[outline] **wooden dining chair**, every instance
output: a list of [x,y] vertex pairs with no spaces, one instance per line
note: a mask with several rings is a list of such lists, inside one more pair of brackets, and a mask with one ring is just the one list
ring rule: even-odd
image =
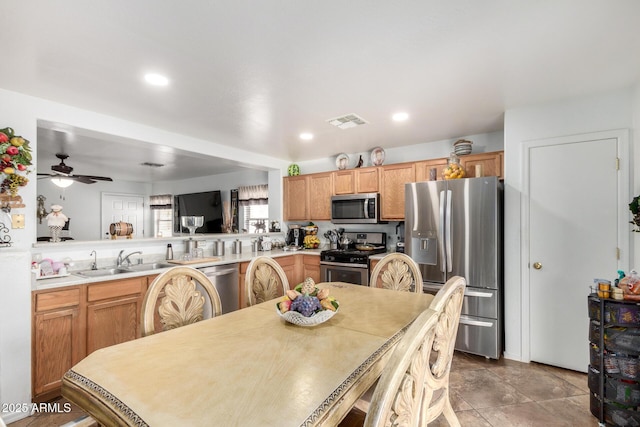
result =
[[443,414],[450,426],[461,426],[451,404],[449,394],[449,376],[466,284],[466,279],[457,276],[450,279],[438,293],[429,308],[418,317],[409,328],[395,349],[378,382],[364,423],[366,427],[378,427],[390,425],[425,426]]
[[280,265],[270,257],[264,256],[260,256],[253,259],[249,264],[246,272],[245,281],[245,293],[247,306],[251,306],[263,302],[285,295],[286,291],[290,289],[287,277],[284,271]]
[[422,293],[422,275],[416,262],[408,255],[401,253],[390,253],[382,258],[374,267],[371,273],[370,282],[370,286],[402,291],[412,291],[418,293]]
[[[183,266],[178,266],[169,269],[156,277],[148,288],[143,301],[141,312],[142,335],[147,336],[157,332],[176,328],[202,320],[206,317],[213,317],[218,316],[222,313],[221,301],[218,293],[213,284],[205,274],[195,268]],[[209,303],[210,311],[205,304],[205,296]],[[204,290],[204,294],[198,289],[197,284]]]

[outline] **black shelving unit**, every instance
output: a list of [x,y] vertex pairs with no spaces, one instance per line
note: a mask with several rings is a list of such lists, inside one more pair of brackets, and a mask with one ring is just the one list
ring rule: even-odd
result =
[[588,376],[588,382],[591,393],[590,408],[592,414],[597,417],[601,425],[617,426],[640,425],[640,303],[632,301],[607,299],[591,295],[588,299],[589,318],[590,362]]

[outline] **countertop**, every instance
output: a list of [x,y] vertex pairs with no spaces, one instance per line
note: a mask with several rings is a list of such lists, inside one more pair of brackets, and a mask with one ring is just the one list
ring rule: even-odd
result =
[[[35,277],[32,278],[32,290],[43,290],[61,287],[123,279],[158,274],[166,270],[171,267],[164,268],[105,276],[95,277],[87,277],[75,274],[71,270],[69,275],[64,277],[52,278],[35,280]],[[295,251],[286,251],[281,249],[271,250],[271,251],[249,252],[238,254],[226,254],[220,257],[218,261],[189,264],[187,265],[191,267],[198,268],[244,262],[248,262],[253,258],[259,256],[268,256],[275,258],[285,256],[302,254],[319,256],[322,249],[306,249]],[[167,262],[164,260],[159,260],[159,262]],[[106,266],[100,268],[107,268]]]

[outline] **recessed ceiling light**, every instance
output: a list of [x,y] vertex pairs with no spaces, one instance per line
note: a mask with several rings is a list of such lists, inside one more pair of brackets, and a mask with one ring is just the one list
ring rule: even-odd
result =
[[306,133],[302,133],[299,135],[300,139],[305,140],[305,141],[312,140],[314,136],[312,133],[304,132]]
[[169,82],[168,78],[162,75],[154,73],[149,73],[144,76],[146,82],[152,85],[157,86],[167,86]]
[[392,119],[397,122],[404,121],[408,120],[409,115],[405,112],[400,112],[393,114]]

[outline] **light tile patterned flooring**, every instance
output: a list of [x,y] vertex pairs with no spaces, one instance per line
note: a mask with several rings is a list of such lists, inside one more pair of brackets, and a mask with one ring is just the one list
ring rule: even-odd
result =
[[[540,426],[551,427],[598,426],[598,420],[589,412],[589,393],[586,374],[535,363],[528,364],[502,359],[496,361],[462,353],[455,353],[450,379],[452,404],[463,427],[495,427]],[[57,427],[82,415],[82,411],[73,405],[74,412],[66,414],[40,414],[12,423],[8,427]],[[442,416],[431,425],[440,426],[448,426],[446,420]]]

